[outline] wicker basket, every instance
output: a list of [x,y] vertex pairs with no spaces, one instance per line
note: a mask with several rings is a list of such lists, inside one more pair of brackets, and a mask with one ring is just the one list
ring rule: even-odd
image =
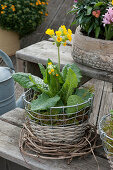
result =
[[113,149],[113,138],[110,137],[105,133],[104,128],[106,126],[109,124],[109,120],[111,120],[111,115],[113,117],[111,114],[110,114],[103,116],[99,124],[100,138],[101,136],[103,147],[107,155],[107,157],[109,161],[111,168],[111,170],[113,170],[113,151],[112,153]]
[[[91,112],[92,111],[92,107],[93,97],[91,98],[89,98],[89,100],[81,104],[71,106],[51,107],[50,110],[49,115],[45,113],[41,114],[40,112],[38,113],[30,110],[30,103],[33,97],[34,93],[31,89],[27,91],[26,91],[23,97],[25,105],[25,108],[27,112],[26,117],[27,124],[32,131],[34,135],[38,137],[38,139],[43,140],[41,141],[56,143],[62,143],[73,144],[79,142],[84,135],[86,129],[88,124],[88,120]],[[67,113],[66,113],[68,108],[74,108],[75,106],[77,111],[74,113],[68,113],[69,116],[67,116]],[[60,108],[60,113],[58,114],[53,114],[53,112],[56,113]],[[84,108],[80,110],[81,109],[79,109],[81,105],[84,105]]]

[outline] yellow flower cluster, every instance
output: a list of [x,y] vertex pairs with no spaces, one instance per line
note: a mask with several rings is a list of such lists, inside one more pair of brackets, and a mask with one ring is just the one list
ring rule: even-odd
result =
[[48,68],[49,72],[48,72],[51,76],[52,72],[54,76],[55,74],[57,78],[59,75],[60,74],[55,73],[54,66],[53,68],[52,62],[49,62],[48,64]]
[[58,48],[59,45],[60,47],[60,44],[64,44],[62,45],[66,46],[66,42],[67,40],[71,41],[72,39],[71,34],[72,36],[72,32],[69,28],[68,31],[65,26],[66,25],[60,25],[62,26],[58,29],[59,30],[54,33],[54,30],[49,28],[48,30],[47,28],[46,34],[47,34],[52,37],[55,42]]
[[113,4],[113,0],[112,1],[112,6]]
[[55,35],[54,34],[54,30],[52,29],[47,29],[46,34],[50,35],[51,36]]

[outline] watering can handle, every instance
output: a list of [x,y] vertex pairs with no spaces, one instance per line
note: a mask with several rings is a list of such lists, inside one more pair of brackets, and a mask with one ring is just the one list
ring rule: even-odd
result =
[[0,51],[0,56],[1,56],[3,60],[10,69],[14,70],[14,68],[13,64],[11,60],[7,54],[1,50]]

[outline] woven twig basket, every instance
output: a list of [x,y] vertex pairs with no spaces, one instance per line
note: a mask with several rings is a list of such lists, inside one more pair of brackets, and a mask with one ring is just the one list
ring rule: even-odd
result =
[[[42,140],[45,142],[60,143],[64,143],[71,144],[79,142],[84,135],[86,129],[88,124],[88,120],[91,112],[92,110],[92,104],[93,98],[91,98],[86,102],[85,102],[80,105],[69,106],[55,107],[51,107],[50,110],[50,114],[43,114],[31,111],[30,108],[30,100],[31,102],[33,95],[33,91],[31,90],[29,90],[24,94],[23,99],[24,97],[25,108],[27,112],[26,120],[29,127],[35,136],[39,138],[38,139]],[[66,112],[68,108],[74,108],[72,107],[76,107],[76,112],[74,113],[70,113],[70,117],[69,115],[68,117]],[[61,113],[59,114],[53,114],[52,110],[53,111],[55,112],[58,109],[60,109]],[[83,109],[79,109],[81,105],[85,105]]]
[[25,155],[27,155],[36,159],[36,158],[51,159],[65,159],[67,158],[69,162],[68,162],[69,164],[73,157],[84,156],[92,152],[93,154],[93,150],[96,148],[100,147],[98,144],[98,146],[96,145],[97,137],[97,133],[95,127],[91,126],[92,125],[87,125],[87,130],[86,128],[85,134],[81,140],[76,144],[57,143],[49,142],[45,142],[36,137],[29,128],[28,124],[24,124],[20,134],[19,147],[21,152]]
[[108,160],[110,164],[111,170],[113,170],[113,151],[112,153],[113,149],[113,138],[110,137],[105,133],[104,128],[106,126],[109,124],[109,120],[111,120],[111,115],[113,117],[111,114],[110,114],[103,116],[99,124],[100,137],[101,137],[103,145],[103,147],[107,155]]

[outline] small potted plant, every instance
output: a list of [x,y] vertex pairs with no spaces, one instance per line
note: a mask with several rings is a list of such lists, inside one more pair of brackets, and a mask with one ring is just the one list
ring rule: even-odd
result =
[[76,143],[81,140],[87,128],[88,122],[89,117],[92,110],[93,94],[91,88],[79,88],[79,83],[81,79],[81,74],[79,68],[74,64],[66,64],[61,71],[60,64],[60,44],[66,46],[66,42],[67,40],[71,41],[72,37],[71,38],[72,33],[70,29],[67,30],[63,24],[55,33],[53,29],[49,29],[45,32],[53,38],[54,42],[58,48],[58,64],[54,65],[52,61],[49,58],[47,63],[46,68],[41,64],[39,64],[40,70],[44,78],[42,79],[36,76],[34,76],[29,73],[17,73],[13,74],[14,80],[18,82],[22,87],[29,89],[23,96],[25,104],[25,108],[27,112],[27,118],[29,125],[32,130],[33,134],[37,136],[40,141],[53,143],[72,144]]
[[99,123],[100,136],[102,140],[103,146],[108,158],[112,169],[113,169],[113,109],[112,111],[111,109],[110,114],[103,116],[100,122]]
[[[19,37],[20,38],[28,34],[29,34],[35,30],[36,30],[37,26],[40,25],[44,18],[48,15],[47,12],[46,8],[48,4],[47,0],[3,0],[5,1],[0,0],[0,27],[1,35],[3,35],[4,40],[1,40],[0,47],[1,49],[2,44],[5,46],[7,47],[5,51],[4,49],[3,49],[7,54],[8,43],[11,46],[12,43],[12,48],[16,50],[15,51],[19,48]],[[10,38],[12,38],[12,39],[8,41],[9,43],[6,41],[6,46],[3,41]],[[18,43],[17,45],[17,49],[16,49],[16,42]],[[11,34],[11,36],[9,35],[8,37],[8,34]],[[11,49],[9,49],[9,53],[10,51]],[[6,37],[5,35],[6,33]]]
[[113,35],[112,31],[113,19],[113,1],[107,0],[75,0],[74,3],[73,7],[71,11],[75,16],[75,20],[74,24],[76,24],[77,28],[75,32],[74,41],[73,39],[72,57],[74,58],[75,62],[77,62],[86,66],[86,68],[90,67],[95,69],[104,70],[109,72],[109,71],[113,72],[112,61],[113,49],[112,51],[113,41]]

